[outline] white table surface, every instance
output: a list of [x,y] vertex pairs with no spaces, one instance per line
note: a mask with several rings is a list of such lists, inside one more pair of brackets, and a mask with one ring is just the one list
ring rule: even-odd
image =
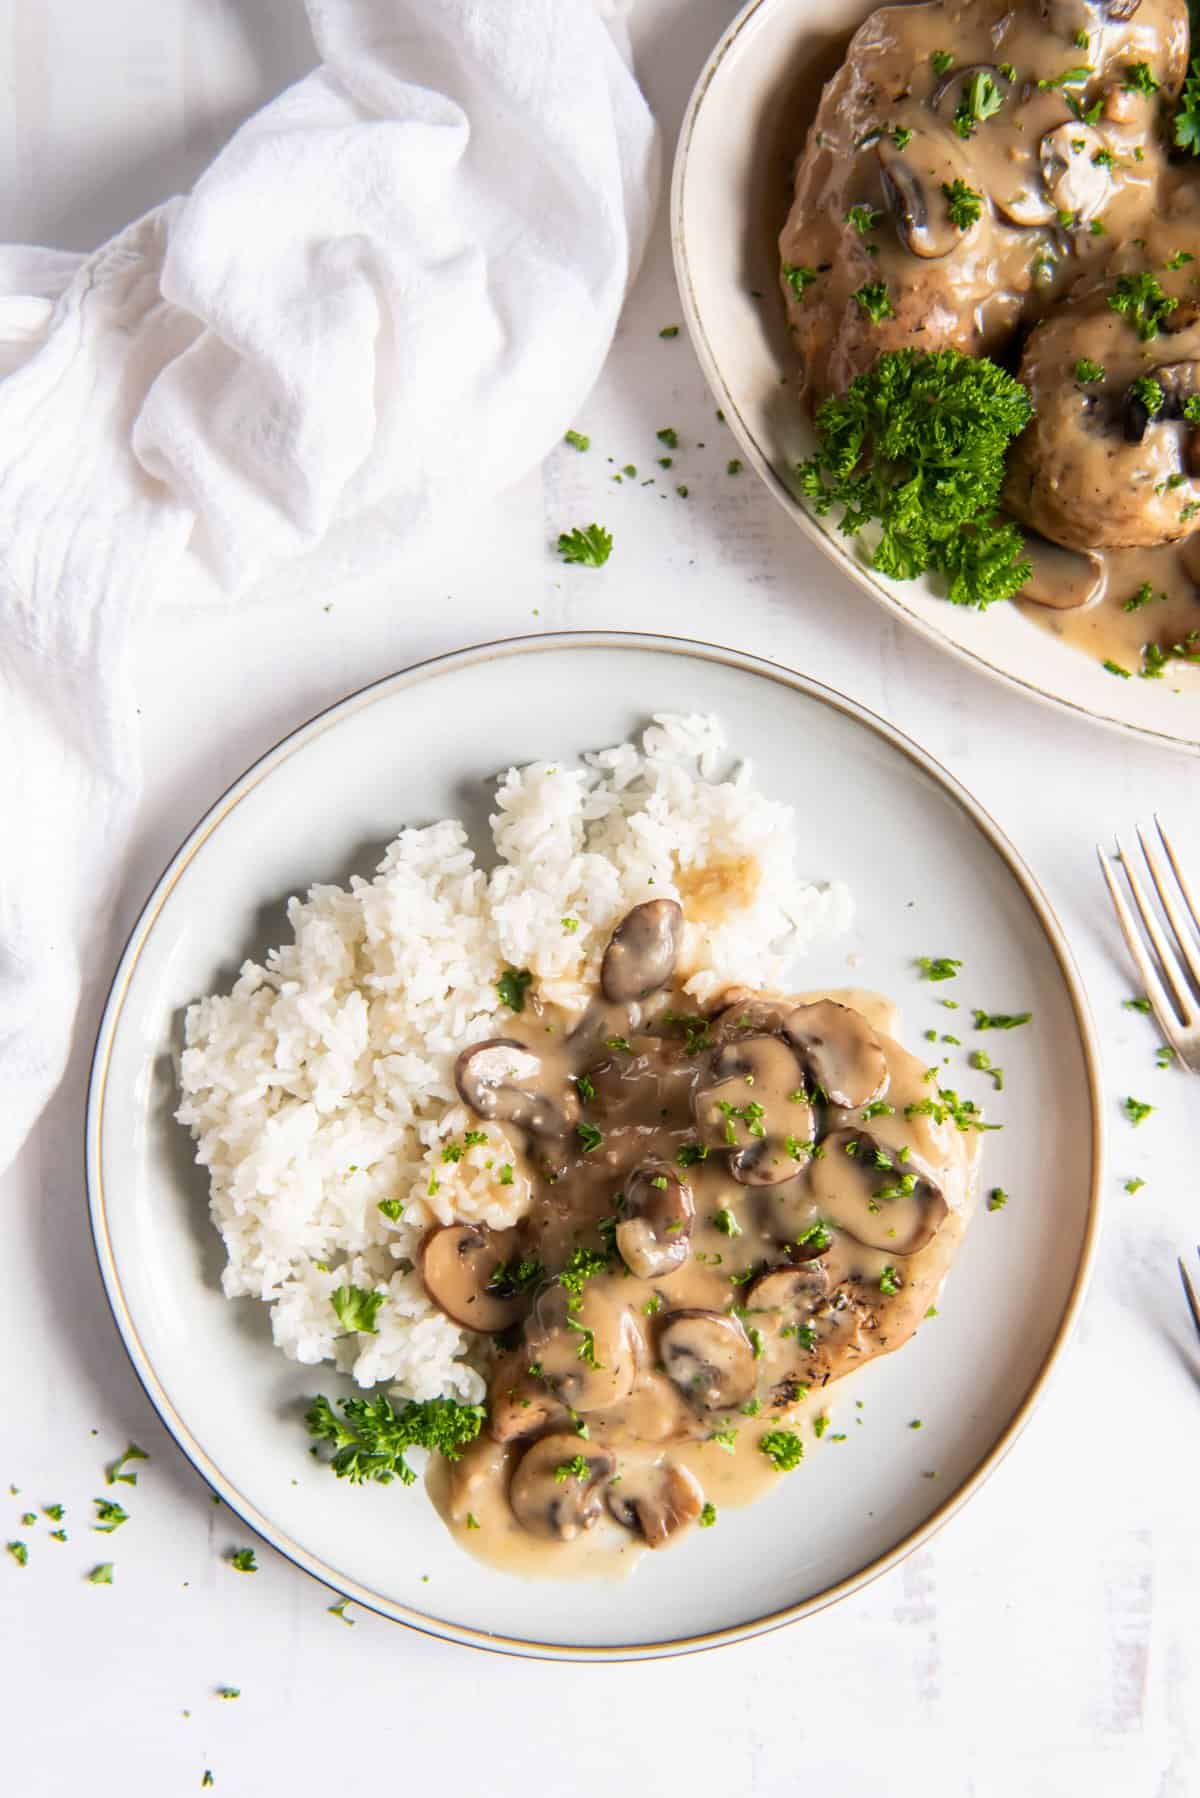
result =
[[[629,1789],[735,1794],[834,1792],[848,1773],[887,1798],[1180,1798],[1200,1792],[1200,1349],[1185,1324],[1173,1256],[1200,1237],[1200,1085],[1154,1066],[1154,1027],[1119,1003],[1134,988],[1100,891],[1092,845],[1160,809],[1200,857],[1197,762],[1101,732],[992,684],[894,624],[803,543],[753,477],[725,474],[730,449],[687,342],[656,335],[679,316],[663,217],[600,386],[574,423],[594,440],[589,457],[560,452],[516,489],[399,558],[390,579],[299,592],[285,579],[251,604],[193,617],[163,602],[141,637],[138,670],[147,778],[120,903],[82,1018],[68,1079],[0,1191],[5,1266],[0,1437],[0,1539],[27,1538],[30,1565],[0,1564],[0,1790],[25,1798],[160,1798],[198,1790],[207,1768],[220,1795],[410,1790],[435,1779],[497,1797]],[[1008,1459],[970,1506],[902,1567],[828,1613],[746,1646],[643,1667],[540,1665],[471,1653],[360,1613],[351,1630],[326,1613],[332,1596],[259,1543],[257,1576],[237,1576],[220,1557],[248,1533],[211,1499],[148,1408],[112,1326],[91,1253],[81,1166],[82,1107],[90,1043],[115,952],[155,877],[196,817],[251,760],[322,706],[407,662],[488,637],[571,626],[641,628],[726,642],[811,673],[904,727],[974,790],[1036,869],[1079,955],[1103,1041],[1111,1153],[1102,1252],[1083,1322],[1039,1412]],[[87,247],[195,177],[238,119],[304,70],[312,54],[297,0],[1,0],[0,237]],[[694,74],[734,9],[730,0],[639,0],[638,64],[670,149]],[[135,1520],[111,1541],[86,1528],[103,1463],[132,1439],[152,1455],[135,1491],[119,1488]],[[672,470],[692,495],[609,481],[608,455],[653,471],[656,428],[668,423],[693,444]],[[605,572],[563,570],[547,547],[560,527],[598,516],[618,542]],[[18,1525],[21,1511],[59,1500],[68,1507],[66,1545]],[[1157,1114],[1135,1133],[1119,1112],[1128,1091],[1157,1102]],[[118,1563],[112,1588],[90,1587],[83,1574],[109,1555]]]

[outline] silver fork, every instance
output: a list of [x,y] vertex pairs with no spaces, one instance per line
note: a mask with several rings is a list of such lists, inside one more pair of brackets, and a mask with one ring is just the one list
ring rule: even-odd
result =
[[[1198,1334],[1200,1336],[1200,1300],[1190,1277],[1184,1260],[1181,1256],[1178,1260],[1178,1266],[1188,1306]],[[1200,1258],[1200,1246],[1196,1251]]]
[[[1121,929],[1160,1028],[1182,1066],[1200,1074],[1200,909],[1173,847],[1156,815],[1155,824],[1174,877],[1173,887],[1156,852],[1139,826],[1137,834],[1145,862],[1173,938],[1170,944],[1134,868],[1118,840],[1114,857],[1124,874],[1142,928],[1154,954],[1149,953],[1105,852],[1098,848],[1097,853]],[[1188,922],[1181,911],[1176,895],[1182,899]]]

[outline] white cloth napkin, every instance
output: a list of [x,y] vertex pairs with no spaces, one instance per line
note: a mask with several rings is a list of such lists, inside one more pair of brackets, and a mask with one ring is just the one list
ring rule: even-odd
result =
[[357,518],[375,554],[388,554],[449,495],[495,490],[518,479],[556,442],[600,370],[650,225],[659,163],[654,124],[629,68],[622,26],[587,0],[306,0],[321,67],[245,123],[188,197],[169,201],[88,257],[18,247],[0,251],[0,1170],[11,1160],[65,1066],[90,930],[105,920],[140,778],[129,652],[136,617],[201,565],[236,594],[270,566],[314,547],[335,524]]

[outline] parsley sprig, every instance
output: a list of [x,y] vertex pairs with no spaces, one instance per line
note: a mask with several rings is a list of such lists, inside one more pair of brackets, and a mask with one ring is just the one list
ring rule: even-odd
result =
[[417,1475],[405,1458],[406,1450],[416,1447],[438,1452],[450,1460],[458,1460],[463,1447],[477,1436],[486,1416],[483,1405],[465,1405],[446,1398],[407,1402],[398,1412],[383,1393],[370,1398],[339,1400],[344,1420],[337,1417],[325,1396],[314,1398],[304,1417],[310,1435],[335,1449],[329,1464],[337,1476],[359,1485],[369,1480],[387,1484],[397,1477],[405,1485],[413,1484]]

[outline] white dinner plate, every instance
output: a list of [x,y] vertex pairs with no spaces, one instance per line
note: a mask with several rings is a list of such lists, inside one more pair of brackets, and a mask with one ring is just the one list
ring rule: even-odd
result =
[[[572,634],[516,640],[462,651],[382,680],[322,714],[257,763],[194,828],[149,899],[118,968],[96,1046],[88,1115],[88,1180],[97,1253],[117,1322],[145,1389],[180,1446],[231,1508],[305,1570],[390,1617],[459,1642],[546,1657],[620,1659],[697,1649],[756,1633],[820,1608],[892,1565],[937,1528],[988,1475],[1028,1415],[1080,1305],[1096,1234],[1101,1152],[1096,1050],[1079,978],[1046,901],[1008,843],[973,799],[908,739],[847,700],[784,669],[723,649],[644,635]],[[908,1041],[946,1063],[944,1080],[981,1099],[1002,1130],[985,1136],[983,1183],[1010,1193],[1005,1209],[976,1215],[934,1321],[831,1398],[833,1432],[760,1503],[643,1560],[628,1581],[530,1581],[486,1569],[455,1546],[420,1487],[351,1487],[314,1462],[299,1416],[305,1396],[340,1390],[332,1368],[297,1368],[272,1348],[264,1305],[220,1296],[221,1244],[208,1219],[206,1180],[173,1113],[181,1011],[195,996],[230,983],[243,959],[285,939],[287,895],[371,869],[400,827],[458,814],[484,842],[492,778],[509,765],[616,743],[666,709],[716,712],[768,795],[795,804],[803,874],[848,882],[858,903],[853,933],[815,950],[795,969],[798,986],[874,986],[900,1001]],[[1025,1029],[974,1036],[970,1007],[1036,1014]],[[965,1066],[971,1044],[987,1048],[1008,1073],[1002,1094]],[[918,978],[918,955],[961,957],[960,977],[936,986]],[[960,1036],[964,1046],[921,1044],[924,1029]]]
[[1119,680],[1096,660],[1050,635],[1013,606],[995,605],[985,613],[949,604],[927,580],[895,583],[871,571],[832,517],[820,521],[807,510],[794,489],[791,470],[816,447],[812,425],[795,391],[796,364],[778,291],[778,236],[791,204],[792,170],[825,81],[837,70],[852,32],[873,8],[872,0],[751,0],[720,39],[696,86],[682,128],[675,163],[671,203],[672,239],[683,313],[697,353],[717,401],[750,462],[792,518],[855,582],[930,640],[1028,692],[1112,726],[1193,751],[1200,749],[1200,683],[1178,690],[1161,681]]

